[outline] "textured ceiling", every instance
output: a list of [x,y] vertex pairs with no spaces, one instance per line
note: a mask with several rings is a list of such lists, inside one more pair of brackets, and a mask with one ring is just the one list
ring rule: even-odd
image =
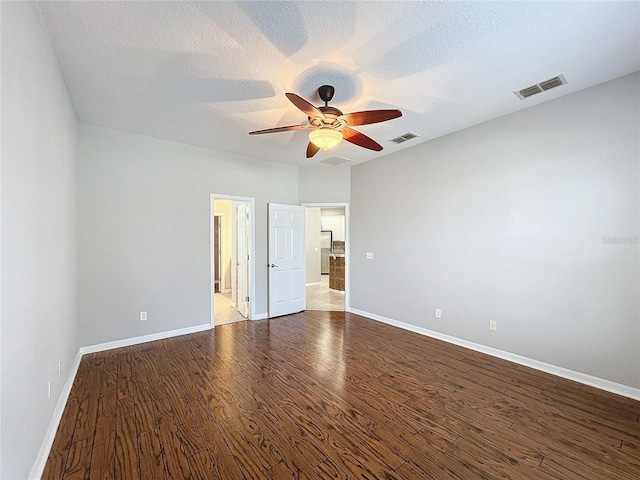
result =
[[[77,114],[81,122],[292,165],[315,165],[336,155],[358,163],[633,72],[640,70],[640,2],[269,2],[77,2],[40,2]],[[331,104],[346,112],[377,108],[400,108],[403,118],[356,128],[384,146],[379,154],[345,142],[331,150],[306,160],[307,131],[248,136],[248,131],[304,122],[307,118],[286,99],[284,92],[294,92],[320,106],[316,90],[321,84],[333,84],[337,91]],[[569,84],[522,101],[512,92],[559,74],[564,74]],[[390,139],[412,130],[421,137],[401,145],[391,144]]]

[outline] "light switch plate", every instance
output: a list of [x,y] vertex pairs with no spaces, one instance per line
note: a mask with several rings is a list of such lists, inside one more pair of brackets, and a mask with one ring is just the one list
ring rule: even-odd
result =
[[366,254],[365,258],[368,260],[374,259],[373,258],[373,252],[366,252]]

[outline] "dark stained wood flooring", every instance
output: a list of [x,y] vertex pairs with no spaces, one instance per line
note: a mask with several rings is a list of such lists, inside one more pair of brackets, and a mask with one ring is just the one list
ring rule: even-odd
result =
[[475,479],[484,478],[551,479],[640,479],[640,402],[615,395],[344,312],[307,312],[271,320],[222,325],[215,330],[83,356],[80,366],[45,469],[44,479],[347,479]]

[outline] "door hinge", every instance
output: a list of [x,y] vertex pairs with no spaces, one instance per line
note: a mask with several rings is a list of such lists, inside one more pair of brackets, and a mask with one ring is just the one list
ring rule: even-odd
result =
[[246,296],[245,298],[245,302],[249,302],[249,296]]
[[248,254],[247,256],[247,260],[250,260],[250,256]]
[[250,216],[249,218],[249,213],[246,214],[246,219],[249,220]]

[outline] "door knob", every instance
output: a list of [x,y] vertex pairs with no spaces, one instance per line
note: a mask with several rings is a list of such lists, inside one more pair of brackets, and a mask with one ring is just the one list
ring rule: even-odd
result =
[[272,263],[270,266],[272,268],[278,268],[278,265],[276,265]]

